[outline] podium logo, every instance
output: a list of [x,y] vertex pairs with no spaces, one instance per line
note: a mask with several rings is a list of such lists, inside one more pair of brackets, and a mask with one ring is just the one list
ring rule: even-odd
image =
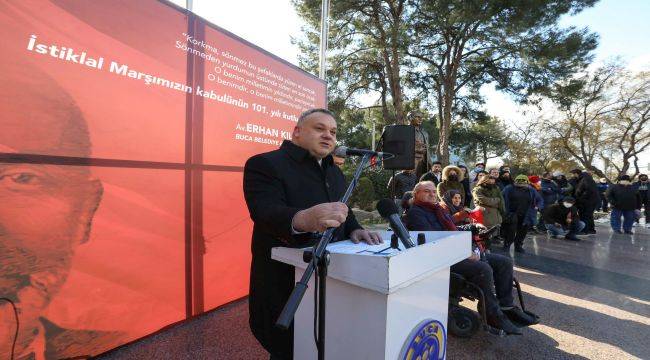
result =
[[405,360],[439,360],[445,358],[446,348],[446,331],[443,325],[439,321],[428,319],[418,324],[411,333],[404,345],[402,356],[398,359]]

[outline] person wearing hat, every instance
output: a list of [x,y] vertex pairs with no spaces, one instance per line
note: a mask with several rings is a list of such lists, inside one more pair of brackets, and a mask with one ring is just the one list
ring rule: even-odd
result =
[[541,197],[533,187],[531,187],[527,175],[520,174],[516,177],[513,185],[506,186],[503,191],[503,196],[505,204],[506,214],[504,221],[504,230],[505,239],[503,249],[509,252],[510,247],[514,242],[515,246],[515,252],[524,253],[523,242],[529,227],[533,223],[530,214],[535,214],[537,208],[543,208],[543,201]]
[[607,198],[611,206],[610,224],[613,231],[619,234],[621,233],[621,215],[623,218],[623,231],[627,234],[633,234],[632,229],[635,218],[635,210],[640,209],[641,199],[637,190],[631,183],[631,177],[626,175],[619,176],[617,184],[610,186],[606,193]]
[[566,240],[575,241],[581,240],[576,235],[585,227],[585,223],[580,221],[577,208],[575,206],[575,199],[571,197],[565,197],[561,203],[555,203],[546,207],[543,213],[545,225],[551,238],[557,239],[557,236],[564,235]]

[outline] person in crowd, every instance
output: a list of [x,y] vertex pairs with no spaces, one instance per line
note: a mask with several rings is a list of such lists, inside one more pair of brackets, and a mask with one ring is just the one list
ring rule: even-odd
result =
[[405,192],[414,190],[412,189],[418,181],[414,169],[410,169],[401,171],[395,174],[395,176],[390,178],[387,187],[388,190],[395,202],[398,207],[401,208],[401,202]]
[[[514,325],[511,320],[527,324],[533,324],[538,322],[533,318],[514,305],[512,290],[513,276],[513,263],[509,258],[501,255],[487,253],[479,255],[474,253],[468,258],[451,266],[451,271],[460,274],[476,285],[480,287],[485,295],[486,318],[489,325],[503,330],[509,334],[521,334],[521,330]],[[414,191],[414,202],[406,217],[406,227],[412,231],[453,231],[457,229],[450,214],[439,204],[435,186],[432,182],[426,181],[416,184]]]
[[461,170],[457,166],[449,165],[443,169],[442,174],[442,180],[437,186],[437,193],[440,200],[447,191],[452,189],[456,190],[460,192],[463,199],[463,203],[465,203],[465,196],[466,192],[462,182],[464,178]]
[[503,191],[503,189],[509,185],[512,185],[513,183],[511,176],[510,171],[505,169],[500,169],[499,172],[499,177],[496,183],[500,190]]
[[581,240],[576,235],[585,227],[585,223],[580,221],[577,208],[575,206],[575,199],[571,197],[565,197],[562,201],[562,203],[554,203],[546,207],[543,213],[545,225],[551,238],[557,239],[558,236],[564,235],[566,240],[575,241]]
[[558,186],[559,192],[559,196],[558,201],[561,201],[563,197],[567,196],[571,196],[572,192],[573,192],[573,188],[566,177],[563,173],[559,171],[555,171],[553,174],[553,178]]
[[468,178],[470,183],[474,183],[479,180],[477,178],[479,173],[485,170],[485,165],[486,164],[480,162],[476,163],[474,169],[472,169],[469,173]]
[[609,187],[608,179],[604,178],[600,178],[598,183],[597,186],[599,194],[599,200],[600,202],[597,208],[597,210],[604,212],[608,212],[609,211],[607,198],[605,194]]
[[336,239],[350,239],[355,242],[363,241],[374,245],[382,242],[379,234],[365,230],[358,224],[352,211],[346,204],[338,202],[347,188],[345,178],[341,170],[333,164],[331,153],[336,143],[337,124],[334,115],[327,109],[310,109],[301,114],[293,130],[292,139],[283,141],[279,149],[253,156],[245,164],[243,178],[244,197],[253,223],[249,299],[249,324],[253,334],[260,343],[271,355],[273,359],[293,359],[293,327],[285,331],[274,325],[295,284],[294,267],[271,259],[271,249],[278,246],[301,247],[311,247],[315,245],[321,233],[330,227],[341,228],[335,235]]
[[[472,198],[470,187],[471,188],[475,182],[474,177],[476,177],[480,174],[472,175],[471,181],[468,176],[468,172],[467,166],[462,165],[457,166],[461,169],[461,173],[462,179],[461,183],[463,186],[465,191],[464,198],[464,205],[468,207],[471,206]],[[471,171],[469,174],[473,174]]]
[[[547,207],[557,202],[560,194],[559,186],[553,181],[553,177],[550,172],[546,171],[542,175],[540,182],[540,191],[545,207]],[[544,213],[543,209],[540,213],[540,215],[537,226],[538,230],[542,231],[546,230]]]
[[638,191],[631,183],[631,179],[629,175],[620,175],[617,184],[610,186],[606,193],[607,198],[611,206],[610,223],[612,230],[616,233],[621,234],[621,215],[623,218],[623,229],[626,234],[633,234],[632,229],[635,218],[635,210],[640,209],[641,202],[641,198]]
[[442,163],[439,161],[433,161],[430,171],[427,172],[420,177],[419,181],[432,181],[435,185],[436,187],[442,180]]
[[642,205],[644,209],[645,223],[647,228],[650,228],[650,182],[647,174],[640,174],[638,177],[638,181],[634,184],[640,196],[641,205]]
[[495,177],[493,178],[498,179],[499,175],[499,170],[496,168],[491,168],[487,170],[489,175],[492,177]]
[[483,212],[483,224],[489,228],[501,224],[505,213],[505,205],[503,197],[500,190],[496,184],[496,177],[490,175],[482,177],[472,191],[475,205],[481,208]]
[[503,165],[499,167],[499,171],[500,173],[502,172],[506,172],[511,173],[511,169],[509,165],[505,164],[503,164]]
[[571,170],[571,172],[576,180],[575,192],[576,205],[578,209],[581,220],[584,221],[586,225],[583,231],[586,234],[596,234],[595,225],[593,216],[596,208],[599,202],[599,197],[597,185],[590,173],[577,169]]
[[543,204],[535,203],[541,200],[541,196],[530,186],[528,176],[521,174],[516,177],[513,185],[506,186],[503,191],[506,213],[503,227],[505,239],[503,249],[509,252],[510,246],[514,243],[516,252],[521,253],[525,253],[523,246],[524,238],[526,237],[531,220],[530,213],[534,214],[536,207],[543,207]]
[[460,193],[456,190],[448,190],[444,195],[442,200],[440,204],[452,217],[453,221],[456,226],[470,224],[473,222],[470,216],[470,211],[466,208],[462,202],[462,197]]
[[[539,222],[544,208],[537,208],[537,212],[528,215],[531,216],[529,228],[529,233],[541,234],[546,232],[546,228],[540,229],[539,226]],[[541,190],[540,177],[536,175],[529,175],[528,177],[530,186],[536,190],[537,194],[541,197]],[[537,203],[541,203],[539,200]]]

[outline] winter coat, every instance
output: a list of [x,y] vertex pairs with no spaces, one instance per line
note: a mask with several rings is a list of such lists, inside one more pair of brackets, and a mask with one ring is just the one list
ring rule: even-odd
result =
[[558,186],[554,181],[546,179],[541,179],[541,193],[545,206],[549,206],[556,203],[559,198],[561,194],[560,190]]
[[599,196],[597,184],[589,174],[583,173],[579,177],[575,190],[575,195],[576,203],[578,207],[594,207],[598,205],[599,201]]
[[[422,175],[419,180],[420,182],[425,181],[432,181],[436,187],[440,183],[441,179],[440,181],[433,172],[429,171]],[[441,178],[442,180],[442,175]]]
[[475,186],[472,193],[475,205],[480,206],[484,208],[483,215],[483,222],[486,227],[489,227],[501,224],[505,213],[505,203],[500,189],[496,185],[490,186],[483,184]]
[[564,227],[568,227],[567,218],[568,214],[571,213],[572,222],[576,222],[579,221],[578,211],[576,207],[574,206],[567,208],[562,204],[553,204],[546,207],[543,213],[543,217],[546,224],[552,224],[559,223]]
[[640,209],[641,205],[641,198],[638,192],[634,186],[630,184],[626,185],[618,183],[620,184],[611,185],[606,193],[607,198],[612,208],[625,211]]
[[[642,202],[646,203],[650,201],[650,181],[648,181],[644,183],[640,181],[638,181],[634,183],[634,188],[638,191]],[[648,205],[645,206],[648,207]]]
[[[466,192],[464,187],[461,182],[464,177],[463,177],[461,169],[455,166],[450,165],[444,168],[442,172],[442,181],[438,184],[437,188],[437,192],[439,199],[442,199],[445,193],[450,190],[456,190],[460,192],[462,199],[462,203],[465,204],[465,197]],[[458,175],[458,181],[452,181],[448,179],[448,175],[451,170],[455,170]]]
[[543,199],[535,189],[530,185],[526,188],[528,191],[528,195],[526,209],[522,209],[522,206],[516,200],[517,196],[521,194],[520,189],[516,189],[516,185],[508,185],[503,192],[503,196],[507,213],[517,213],[518,216],[524,216],[524,225],[534,225],[536,222],[536,209],[542,209],[544,206]]

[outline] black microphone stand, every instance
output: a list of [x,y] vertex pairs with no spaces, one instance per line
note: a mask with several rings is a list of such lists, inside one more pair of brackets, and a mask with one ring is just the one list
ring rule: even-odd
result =
[[[313,248],[310,255],[305,254],[303,258],[309,263],[303,274],[301,279],[295,286],[281,313],[276,322],[276,326],[285,330],[289,328],[297,310],[308,287],[308,282],[316,269],[318,276],[318,307],[316,316],[318,320],[318,335],[316,341],[319,360],[325,360],[325,317],[326,295],[326,283],[327,271],[329,263],[329,254],[326,249],[327,245],[330,243],[337,228],[328,228],[319,241]],[[362,171],[370,159],[370,155],[365,154],[362,158],[348,187],[340,202],[347,204],[349,199],[357,185],[360,176]]]

